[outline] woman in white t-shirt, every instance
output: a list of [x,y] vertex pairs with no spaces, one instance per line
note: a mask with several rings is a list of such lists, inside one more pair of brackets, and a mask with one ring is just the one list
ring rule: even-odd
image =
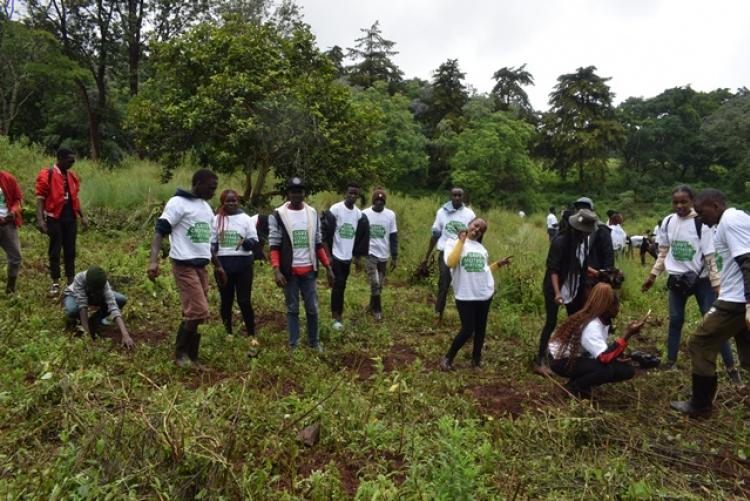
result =
[[488,252],[482,244],[481,239],[487,229],[487,224],[482,218],[474,218],[468,225],[467,230],[460,231],[457,239],[451,239],[446,244],[444,255],[445,263],[451,270],[455,300],[461,323],[461,329],[440,365],[443,370],[453,370],[453,360],[460,348],[473,336],[472,366],[479,369],[481,362],[481,353],[484,340],[489,309],[494,293],[494,280],[492,272],[510,263],[510,257],[491,263],[488,260]]
[[227,334],[232,334],[232,309],[235,295],[249,336],[255,336],[254,314],[251,298],[253,278],[253,248],[258,242],[258,238],[255,221],[238,207],[239,197],[237,192],[230,189],[222,192],[220,196],[221,204],[213,221],[211,235],[211,247],[213,255],[218,256],[227,277],[226,284],[222,286],[217,280],[220,296],[220,314]]
[[[714,303],[720,280],[720,276],[715,257],[713,233],[698,217],[693,207],[694,196],[691,188],[685,185],[679,185],[672,191],[672,205],[674,213],[665,217],[658,228],[657,240],[659,244],[659,252],[656,262],[641,288],[642,292],[649,291],[659,274],[666,270],[669,276],[667,281],[669,309],[669,326],[667,342],[667,361],[666,368],[672,368],[676,366],[687,301],[690,296],[695,296],[701,315],[705,315]],[[730,344],[726,341],[721,350],[721,354],[729,376],[734,383],[739,383],[739,374],[735,366]],[[692,282],[692,287],[685,286]]]
[[643,326],[644,321],[634,321],[629,323],[623,336],[612,343],[607,343],[612,322],[619,312],[619,303],[612,287],[605,283],[599,283],[593,287],[583,308],[559,326],[549,343],[550,365],[553,371],[560,376],[570,378],[564,388],[577,397],[588,398],[592,387],[608,383],[630,380],[634,375],[634,368],[627,363],[618,360],[626,347],[630,337],[640,331]]

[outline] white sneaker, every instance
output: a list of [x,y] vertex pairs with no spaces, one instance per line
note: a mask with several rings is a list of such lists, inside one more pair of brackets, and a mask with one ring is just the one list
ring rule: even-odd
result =
[[55,297],[59,295],[60,291],[60,285],[57,283],[53,283],[50,287],[48,291],[48,292],[49,297]]
[[334,330],[338,331],[342,329],[343,327],[343,323],[337,320],[334,320],[331,327]]

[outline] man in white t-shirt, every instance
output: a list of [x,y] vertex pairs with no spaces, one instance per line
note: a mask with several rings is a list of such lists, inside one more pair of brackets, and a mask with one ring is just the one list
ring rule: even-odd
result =
[[331,206],[329,210],[323,213],[321,230],[324,243],[332,260],[332,269],[336,279],[331,290],[331,312],[333,320],[332,328],[337,331],[343,327],[342,320],[344,305],[344,295],[351,266],[352,260],[367,256],[369,247],[369,228],[367,218],[363,216],[362,212],[355,204],[360,195],[360,188],[357,183],[351,182],[346,185],[345,199]]
[[289,345],[292,350],[296,349],[299,338],[299,297],[301,293],[304,303],[308,332],[308,343],[313,350],[322,351],[319,338],[318,311],[318,301],[316,285],[318,262],[326,269],[329,286],[333,285],[335,278],[327,255],[323,245],[319,219],[315,210],[305,202],[305,185],[302,179],[295,177],[288,181],[287,186],[288,201],[274,211],[268,219],[270,255],[276,284],[284,289],[286,305],[289,341]]
[[559,227],[557,218],[555,214],[556,210],[554,206],[549,207],[549,212],[546,219],[546,223],[548,236],[550,241],[555,237],[558,231],[558,227]]
[[695,417],[711,414],[718,383],[716,372],[716,359],[723,343],[735,337],[740,362],[743,368],[750,369],[750,215],[743,211],[727,207],[724,193],[714,189],[706,189],[699,194],[695,203],[695,209],[707,226],[717,225],[714,243],[716,254],[722,265],[719,297],[713,306],[703,318],[697,330],[687,344],[692,364],[692,395],[689,401],[671,402],[672,408]]
[[376,321],[382,320],[382,312],[381,295],[386,273],[386,267],[389,257],[391,261],[391,271],[396,270],[398,254],[398,237],[395,212],[385,207],[387,196],[384,190],[376,189],[372,196],[372,206],[363,212],[369,223],[369,251],[366,261],[366,269],[371,288],[370,309]]
[[159,275],[159,255],[163,238],[168,235],[170,242],[170,256],[172,263],[172,270],[180,297],[183,319],[177,331],[175,354],[175,363],[182,368],[203,368],[198,358],[198,354],[201,336],[198,332],[198,326],[209,318],[208,291],[208,274],[205,267],[213,260],[216,277],[220,284],[226,283],[226,275],[217,257],[212,256],[210,245],[211,229],[214,214],[207,201],[213,197],[218,185],[218,176],[208,169],[200,169],[194,173],[192,180],[192,188],[189,192],[178,188],[176,193],[167,203],[162,214],[157,220],[154,237],[152,241],[148,276],[153,282]]
[[435,246],[439,252],[438,260],[439,272],[438,293],[435,305],[435,311],[438,324],[442,323],[442,318],[446,303],[448,291],[451,283],[451,273],[444,259],[444,250],[447,240],[457,238],[460,231],[465,230],[469,222],[475,218],[475,212],[464,204],[464,190],[459,187],[453,187],[450,193],[451,200],[438,209],[432,228],[432,233],[427,253],[419,267],[426,268],[430,256]]

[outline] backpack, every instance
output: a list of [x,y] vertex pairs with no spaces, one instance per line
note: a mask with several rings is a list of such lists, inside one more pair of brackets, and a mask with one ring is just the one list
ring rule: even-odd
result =
[[[702,228],[703,224],[702,220],[699,215],[694,218],[695,229],[697,233],[698,239],[701,240],[702,236]],[[666,220],[660,228],[664,231],[668,230],[669,223],[674,216],[672,213]]]

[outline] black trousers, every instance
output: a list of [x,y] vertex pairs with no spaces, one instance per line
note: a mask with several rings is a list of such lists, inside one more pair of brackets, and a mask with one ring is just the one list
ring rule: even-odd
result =
[[331,293],[331,310],[333,315],[342,315],[344,308],[344,295],[351,266],[351,260],[347,261],[338,260],[334,256],[332,259],[332,268],[335,278]]
[[473,336],[473,343],[472,360],[475,365],[479,365],[481,361],[481,354],[484,342],[489,310],[492,298],[484,301],[466,301],[456,300],[456,305],[461,323],[461,329],[454,339],[446,357],[452,362],[457,353],[469,339]]
[[551,359],[550,366],[555,373],[561,376],[570,378],[569,385],[578,390],[587,391],[592,387],[604,384],[629,380],[634,376],[635,372],[631,365],[616,360],[609,363],[605,364],[595,359],[586,357],[579,357],[575,361],[571,369],[568,365],[569,358],[555,359]]
[[63,220],[48,217],[46,221],[48,230],[49,244],[48,254],[49,258],[50,274],[54,282],[58,281],[60,277],[60,268],[61,250],[64,256],[64,262],[65,274],[68,279],[72,279],[75,275],[76,242],[77,236],[77,219]]
[[440,251],[438,255],[439,278],[438,285],[438,292],[435,307],[436,313],[442,315],[445,309],[446,305],[448,292],[452,281],[451,269],[445,264],[444,257],[444,252]]
[[[544,290],[546,318],[545,324],[541,332],[539,345],[538,358],[540,360],[546,357],[548,349],[548,342],[557,325],[558,311],[560,306],[555,302],[553,292]],[[577,295],[570,303],[565,305],[568,316],[572,315],[581,309],[585,303],[585,295],[583,287],[579,287]]]
[[219,286],[220,298],[220,314],[224,325],[228,333],[232,333],[232,309],[235,297],[241,312],[248,335],[255,336],[254,312],[251,299],[253,279],[253,266],[251,261],[249,266],[244,267],[240,270],[231,272],[227,272],[227,284],[223,287]]

